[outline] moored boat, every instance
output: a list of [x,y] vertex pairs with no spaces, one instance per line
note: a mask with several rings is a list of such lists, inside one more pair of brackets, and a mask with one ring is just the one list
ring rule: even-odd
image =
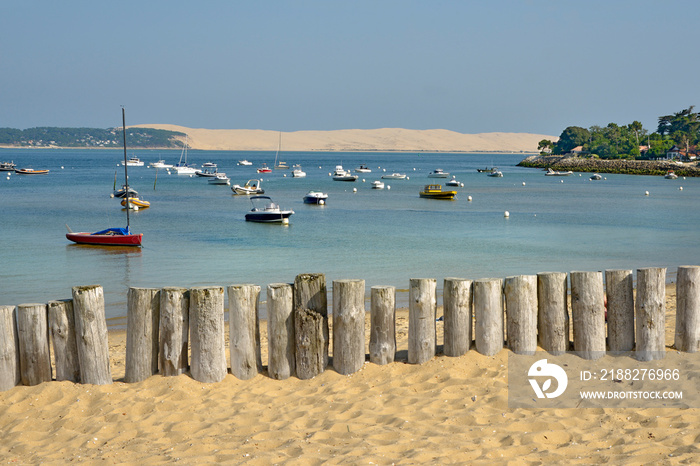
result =
[[48,174],[50,170],[46,169],[40,169],[36,170],[31,168],[23,168],[21,169],[15,169],[15,173],[25,175],[39,175]]
[[364,164],[361,164],[359,167],[355,168],[355,172],[360,173],[370,173],[372,170]]
[[261,184],[262,180],[256,179],[250,179],[242,186],[237,184],[233,185],[231,189],[236,194],[244,195],[248,195],[263,194],[264,190],[261,188]]
[[391,173],[393,174],[383,175],[380,177],[383,179],[392,179],[403,180],[407,179],[407,175],[406,174],[396,173]]
[[314,204],[325,205],[326,201],[328,197],[328,194],[318,191],[310,191],[303,197],[303,202],[307,204]]
[[230,185],[230,178],[225,175],[227,174],[223,173],[217,173],[216,176],[208,178],[208,182],[209,184],[218,185]]
[[150,207],[150,202],[137,197],[133,197],[129,196],[127,200],[126,196],[121,202],[121,206],[127,207],[128,202],[128,208],[134,209],[132,208],[136,207],[141,208],[146,208]]
[[294,169],[292,172],[292,177],[299,178],[306,177],[306,173],[302,170],[300,165],[296,164],[298,165],[294,165]]
[[266,163],[263,163],[261,167],[257,168],[257,172],[260,173],[270,173],[273,171],[268,167],[267,167]]
[[590,178],[590,180],[601,180],[602,178],[603,177],[599,174],[593,174]]
[[173,168],[173,164],[166,164],[164,160],[161,159],[156,162],[151,163],[148,165],[152,168],[162,168],[164,169]]
[[[122,198],[126,195],[127,191],[127,187],[128,186],[124,185],[119,189],[114,191],[112,195],[112,197]],[[134,189],[130,187],[128,187],[128,192],[131,198],[132,197],[136,197],[138,196],[138,192]]]
[[289,224],[289,217],[295,212],[292,210],[283,210],[276,204],[272,200],[269,196],[254,196],[250,198],[253,205],[253,207],[245,216],[246,221],[265,223],[278,223]]
[[424,198],[441,199],[450,200],[454,199],[457,193],[456,191],[443,191],[442,186],[438,184],[432,185],[426,185],[420,193],[419,192],[420,197]]
[[443,169],[438,168],[428,174],[429,179],[430,178],[447,178],[449,175],[449,173],[443,171]]
[[385,188],[385,184],[380,180],[376,180],[372,182],[372,189],[383,189]]
[[239,160],[238,163],[239,165],[248,166],[252,165],[252,162],[249,161],[245,159],[243,160]]
[[128,166],[144,166],[144,162],[139,159],[138,157],[132,156],[127,160],[122,163],[127,165]]
[[448,186],[460,186],[460,182],[457,180],[455,176],[453,176],[451,180],[447,181],[446,184]]
[[557,171],[553,170],[550,166],[545,173],[545,176],[568,176],[573,174],[573,172],[571,171]]
[[499,170],[497,169],[495,169],[488,173],[487,176],[492,177],[503,177],[503,173]]
[[678,177],[673,170],[669,170],[664,176],[665,179],[677,179]]
[[179,175],[189,175],[196,174],[198,170],[194,166],[187,163],[188,149],[188,136],[186,133],[186,137],[178,164],[175,165],[171,168]]
[[15,171],[16,169],[16,165],[15,163],[11,161],[12,162],[0,162],[0,171]]
[[332,175],[333,180],[338,181],[348,181],[352,182],[356,181],[359,177],[358,175],[353,175],[349,172],[343,169],[342,165],[337,165],[333,174]]

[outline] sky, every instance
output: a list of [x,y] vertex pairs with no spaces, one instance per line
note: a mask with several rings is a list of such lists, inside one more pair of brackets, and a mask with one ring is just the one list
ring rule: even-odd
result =
[[392,128],[453,130],[461,133],[522,132],[558,136],[568,126],[592,127],[641,121],[647,131],[656,131],[658,118],[700,104],[700,65],[697,36],[700,2],[693,0],[472,0],[355,0],[351,1],[125,0],[114,1],[76,0],[3,0],[0,4],[0,126],[23,129],[40,126],[109,128],[121,126],[121,105],[126,108],[127,124],[170,124],[209,129],[258,129],[282,131]]

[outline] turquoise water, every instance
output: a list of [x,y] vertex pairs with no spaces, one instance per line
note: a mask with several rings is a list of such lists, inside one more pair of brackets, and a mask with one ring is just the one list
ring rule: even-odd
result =
[[[392,285],[406,291],[410,278],[436,278],[440,289],[444,277],[487,278],[552,271],[634,269],[650,266],[666,266],[671,280],[678,265],[700,265],[700,246],[698,242],[700,179],[666,180],[659,176],[605,175],[605,181],[589,181],[589,173],[567,177],[545,177],[542,171],[515,166],[525,155],[394,153],[284,153],[282,158],[291,165],[299,163],[307,173],[307,178],[291,178],[291,169],[263,175],[263,188],[279,205],[296,210],[288,226],[244,222],[244,215],[252,205],[247,197],[234,195],[228,186],[210,186],[205,179],[172,174],[146,167],[130,167],[130,183],[153,207],[131,213],[131,230],[145,234],[142,249],[79,246],[65,240],[66,223],[75,231],[91,231],[125,225],[125,212],[111,195],[116,174],[118,186],[123,182],[122,150],[19,150],[1,149],[0,161],[14,160],[19,167],[50,168],[47,176],[0,175],[1,225],[3,244],[0,278],[0,305],[70,298],[71,286],[97,284],[104,286],[107,317],[125,316],[127,287],[195,286],[252,283],[264,286],[277,282],[292,282],[298,273],[324,273],[330,289],[333,279],[364,278],[367,289],[375,285]],[[274,152],[189,151],[189,161],[199,165],[212,160],[238,184],[259,176],[254,169],[263,162],[273,166]],[[417,192],[432,180],[426,174],[440,167],[464,182],[455,201],[420,199]],[[332,181],[329,175],[338,163],[350,170],[364,163],[374,170],[354,183]],[[128,151],[148,163],[161,159],[176,164],[181,153],[174,151]],[[385,171],[408,173],[410,180],[384,180],[389,189],[371,190],[371,183]],[[330,195],[326,206],[306,205],[301,199],[311,189],[324,191]],[[496,164],[504,174],[503,178],[488,177],[475,169]],[[237,166],[237,160],[247,158],[253,166]],[[408,300],[405,291],[398,295],[399,302]]]

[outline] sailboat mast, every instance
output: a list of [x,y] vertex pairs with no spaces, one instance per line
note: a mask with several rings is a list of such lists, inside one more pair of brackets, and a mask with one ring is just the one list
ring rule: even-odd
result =
[[124,160],[125,182],[125,193],[126,205],[127,227],[127,233],[129,230],[129,210],[130,208],[128,176],[127,163],[126,135],[125,124],[125,110],[122,106],[123,131]]

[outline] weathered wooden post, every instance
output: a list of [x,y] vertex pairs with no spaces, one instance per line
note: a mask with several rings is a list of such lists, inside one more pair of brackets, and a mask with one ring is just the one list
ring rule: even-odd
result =
[[268,340],[268,373],[271,378],[278,380],[286,379],[296,374],[295,353],[295,337],[293,303],[293,285],[284,283],[274,283],[267,286],[267,306],[268,322],[267,326]]
[[643,361],[647,361],[665,358],[665,286],[666,268],[649,267],[637,270],[637,294],[635,306],[636,328],[636,359]]
[[365,361],[365,310],[364,301],[365,281],[360,279],[333,280],[333,367],[339,374],[346,375],[354,373],[361,369]]
[[159,289],[130,287],[127,294],[127,330],[125,368],[125,382],[130,383],[142,381],[158,372],[159,352],[160,297]]
[[504,338],[504,317],[503,288],[501,279],[493,278],[491,279],[481,279],[473,281],[473,294],[475,321],[475,340],[476,350],[480,353],[489,356],[495,355],[503,348]]
[[17,305],[17,322],[19,345],[21,380],[24,385],[32,386],[45,382],[51,381],[52,375],[48,337],[47,306],[43,304],[30,303]]
[[229,318],[229,344],[230,350],[231,372],[234,376],[242,380],[249,380],[262,371],[262,361],[260,343],[259,316],[258,318],[260,286],[251,284],[241,284],[228,286]]
[[371,303],[371,322],[369,347],[370,361],[375,364],[384,365],[395,361],[396,350],[395,315],[396,310],[395,305],[395,287],[391,286],[372,286],[370,299]]
[[72,292],[76,330],[76,341],[80,366],[81,382],[85,384],[112,384],[109,356],[108,334],[105,315],[104,296],[103,288],[99,285],[73,287]]
[[190,310],[191,364],[191,374],[195,380],[206,383],[212,383],[222,381],[227,373],[225,346],[224,287],[213,286],[215,287],[196,287],[190,289]]
[[188,367],[189,302],[189,292],[186,288],[176,287],[165,287],[160,290],[159,354],[159,373],[164,376],[177,376],[187,371]]
[[608,348],[610,352],[624,352],[633,351],[635,347],[634,297],[633,270],[606,270],[605,274],[607,305],[607,320]]
[[16,314],[16,310],[15,306],[8,306],[4,305],[0,307],[0,391],[5,391],[14,387],[19,384],[21,380],[20,370]]
[[677,350],[691,353],[700,351],[700,267],[696,266],[680,266],[677,271],[676,295],[677,299],[676,324],[675,331],[675,341],[674,345]]
[[605,326],[603,281],[601,272],[572,271],[570,275],[571,281],[571,294],[574,341],[574,349],[584,359],[597,359],[605,355]]
[[467,353],[470,348],[472,339],[472,280],[457,278],[445,278],[443,285],[444,344],[443,351],[446,356],[456,357]]
[[48,301],[48,319],[50,332],[53,342],[54,354],[56,370],[56,380],[61,381],[65,380],[73,382],[80,382],[80,369],[76,339],[73,302],[70,298],[63,300]]
[[567,274],[563,272],[545,272],[537,274],[538,280],[537,300],[538,304],[538,338],[540,347],[554,355],[564,354],[568,349],[570,337],[569,328],[568,295]]
[[421,279],[410,279],[409,296],[409,318],[408,341],[408,363],[413,364],[422,364],[433,358],[436,354],[436,316],[437,310],[436,287],[436,279],[428,278]]
[[506,331],[508,347],[516,354],[522,354],[533,355],[537,349],[537,333],[538,313],[537,290],[537,275],[519,275],[505,278],[504,290],[506,313]]
[[295,346],[296,370],[298,378],[309,379],[323,372],[328,365],[329,331],[328,321],[327,290],[324,274],[300,274],[295,277],[294,288],[294,298]]

